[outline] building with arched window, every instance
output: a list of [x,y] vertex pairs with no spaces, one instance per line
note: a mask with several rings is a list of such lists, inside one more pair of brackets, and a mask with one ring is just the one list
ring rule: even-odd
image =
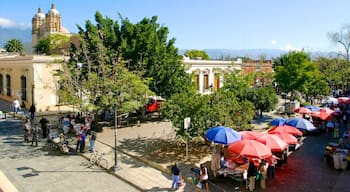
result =
[[59,106],[59,100],[57,95],[58,87],[58,81],[54,75],[54,72],[61,67],[61,63],[65,60],[62,56],[57,57],[33,55],[25,56],[2,54],[0,56],[0,99],[10,103],[15,99],[22,101],[24,101],[27,107],[31,106],[34,101],[37,111],[46,111],[57,110]]

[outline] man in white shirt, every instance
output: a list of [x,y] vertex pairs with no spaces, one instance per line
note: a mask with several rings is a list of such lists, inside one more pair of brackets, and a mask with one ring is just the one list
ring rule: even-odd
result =
[[15,99],[13,102],[13,106],[15,114],[17,114],[20,108],[20,104],[18,100],[19,99]]

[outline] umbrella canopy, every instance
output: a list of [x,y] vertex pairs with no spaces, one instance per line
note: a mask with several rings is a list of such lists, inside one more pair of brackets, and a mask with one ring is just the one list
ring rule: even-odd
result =
[[294,111],[295,113],[306,114],[310,114],[313,112],[309,109],[304,107],[298,107],[300,108],[296,108]]
[[248,158],[254,158],[265,159],[271,157],[272,155],[271,151],[268,147],[261,143],[257,141],[253,140],[248,140],[244,139],[244,140],[239,141],[229,144],[228,149],[227,149],[229,153],[231,153],[247,157]]
[[283,152],[288,146],[288,144],[279,137],[276,135],[266,133],[262,134],[255,140],[264,144],[271,149],[272,152]]
[[338,100],[336,98],[332,97],[327,97],[324,102],[324,103],[331,104],[338,104]]
[[277,133],[288,133],[292,135],[298,135],[300,136],[304,134],[299,130],[296,128],[292,126],[286,125],[282,125],[284,126],[276,126],[272,128],[269,131],[268,129],[268,133],[272,133],[270,134]]
[[240,131],[239,134],[241,134],[242,138],[242,139],[255,140],[260,134],[259,132],[249,131]]
[[216,143],[223,144],[227,145],[233,142],[241,140],[241,135],[236,131],[231,128],[222,126],[218,126],[216,127],[211,128],[206,132],[205,136],[208,140],[213,142]]
[[348,97],[338,97],[337,99],[339,104],[341,105],[342,104],[350,104],[350,98]]
[[277,133],[272,133],[275,135],[282,139],[282,140],[288,144],[296,144],[298,143],[298,139],[294,136],[290,134],[286,133],[276,132]]
[[320,108],[316,106],[308,105],[310,106],[304,106],[304,108],[310,109],[312,111],[320,111]]
[[303,118],[297,117],[288,119],[287,118],[286,125],[289,125],[297,128],[300,129],[308,131],[314,131],[316,129],[313,124],[309,121]]
[[277,126],[284,125],[287,119],[283,118],[275,118],[277,119],[273,119],[270,124],[270,125],[275,126]]

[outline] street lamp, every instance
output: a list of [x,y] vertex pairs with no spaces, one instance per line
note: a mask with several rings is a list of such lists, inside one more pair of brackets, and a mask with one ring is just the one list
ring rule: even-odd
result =
[[[123,169],[119,166],[118,162],[118,158],[117,143],[117,132],[118,120],[117,107],[117,103],[115,103],[114,106],[114,110],[115,126],[114,124],[115,128],[115,152],[114,150],[115,154],[115,161],[114,170],[115,172],[120,170]],[[117,97],[120,98],[121,103],[123,101],[123,97],[121,93],[118,93]]]

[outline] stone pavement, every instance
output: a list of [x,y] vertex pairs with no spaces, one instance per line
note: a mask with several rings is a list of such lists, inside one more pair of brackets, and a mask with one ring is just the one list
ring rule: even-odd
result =
[[79,192],[90,192],[94,191],[111,192],[126,191],[135,192],[139,190],[127,183],[106,172],[105,170],[98,167],[93,167],[89,168],[84,164],[88,161],[81,156],[73,153],[69,155],[64,155],[56,150],[50,149],[43,139],[36,148],[28,144],[23,142],[23,137],[22,120],[16,120],[8,119],[0,121],[0,191],[9,192],[60,192],[64,191]]

